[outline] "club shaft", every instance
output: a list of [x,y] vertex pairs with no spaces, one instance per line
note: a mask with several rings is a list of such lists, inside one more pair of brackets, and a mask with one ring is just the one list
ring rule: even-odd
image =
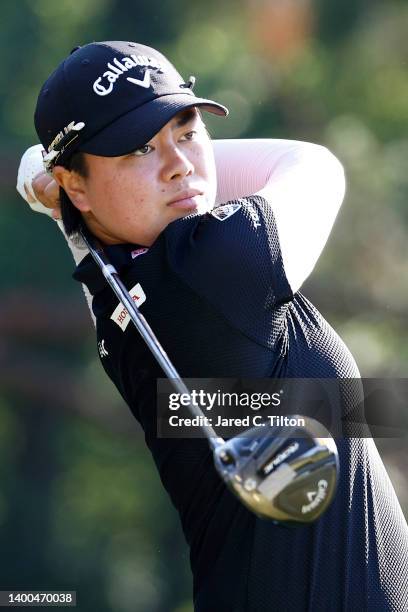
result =
[[199,407],[192,399],[190,392],[158,340],[150,326],[144,317],[139,311],[117,271],[108,259],[101,245],[86,232],[81,229],[81,235],[91,255],[100,269],[107,282],[110,286],[119,300],[127,310],[130,317],[137,330],[145,342],[165,374],[170,380],[173,386],[177,392],[189,398],[188,408],[194,417],[199,417],[200,427],[213,449],[217,448],[224,444],[224,440],[218,436],[212,426],[205,424],[203,412]]

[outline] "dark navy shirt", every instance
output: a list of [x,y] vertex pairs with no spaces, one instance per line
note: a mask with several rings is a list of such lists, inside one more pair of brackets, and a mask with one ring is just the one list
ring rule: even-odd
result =
[[[190,550],[196,612],[267,612],[408,610],[408,530],[393,489],[373,441],[359,436],[338,440],[341,478],[335,499],[328,511],[315,524],[291,529],[255,517],[228,491],[215,471],[206,439],[159,439],[156,434],[156,379],[164,375],[131,323],[125,329],[118,302],[89,255],[77,268],[74,277],[87,285],[93,295],[93,310],[97,320],[97,334],[103,366],[142,426],[163,484],[179,514]],[[276,377],[358,379],[358,369],[347,347],[312,304],[299,292],[293,294],[286,278],[274,216],[270,204],[257,195],[229,203],[206,215],[193,215],[171,223],[148,251],[132,244],[107,247],[107,254],[119,271],[128,289],[134,289],[139,307],[182,377]],[[344,392],[342,410],[352,403],[352,393]]]

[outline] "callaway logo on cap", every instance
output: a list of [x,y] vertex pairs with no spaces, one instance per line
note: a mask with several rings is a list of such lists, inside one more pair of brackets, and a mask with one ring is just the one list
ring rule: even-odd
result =
[[43,85],[38,98],[35,114],[35,127],[40,140],[46,151],[45,162],[48,169],[67,160],[76,150],[103,156],[115,156],[124,155],[144,145],[178,112],[191,106],[199,106],[208,111],[220,115],[227,115],[228,109],[214,101],[196,97],[192,90],[195,80],[192,76],[187,84],[174,67],[161,53],[147,46],[130,42],[117,41],[92,43],[77,48],[60,64]]

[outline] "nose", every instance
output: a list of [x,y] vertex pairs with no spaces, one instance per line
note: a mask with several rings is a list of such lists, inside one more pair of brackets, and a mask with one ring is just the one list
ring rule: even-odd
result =
[[161,170],[161,178],[166,182],[192,175],[194,171],[194,166],[190,159],[186,155],[176,144],[172,144],[166,151]]

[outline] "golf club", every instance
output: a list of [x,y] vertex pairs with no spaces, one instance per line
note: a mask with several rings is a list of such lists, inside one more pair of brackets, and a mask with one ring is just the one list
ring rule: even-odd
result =
[[[328,507],[336,490],[339,466],[336,444],[326,428],[312,418],[302,417],[305,426],[284,426],[254,427],[227,441],[217,435],[216,431],[201,418],[201,428],[213,451],[215,467],[227,485],[249,509],[259,516],[284,524],[305,524],[316,520]],[[178,393],[191,397],[188,407],[193,416],[203,416],[201,409],[192,399],[189,390],[173,365],[147,322],[138,309],[115,268],[108,259],[101,244],[83,227],[80,233],[91,255],[118,299],[127,310],[131,320]]]

